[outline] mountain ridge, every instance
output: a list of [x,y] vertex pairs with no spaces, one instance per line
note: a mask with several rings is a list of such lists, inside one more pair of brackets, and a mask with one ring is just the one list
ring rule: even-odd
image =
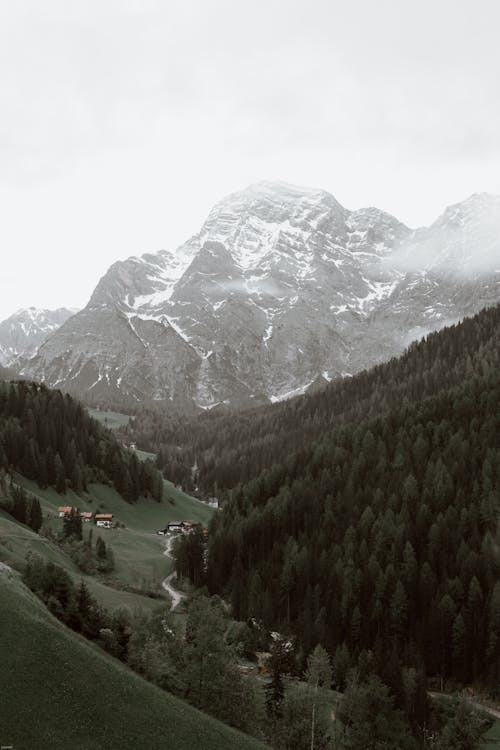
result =
[[326,380],[357,372],[401,352],[412,340],[496,302],[500,296],[500,271],[494,265],[500,253],[500,197],[477,193],[462,203],[449,207],[430,227],[413,230],[388,213],[372,207],[348,211],[328,192],[265,181],[233,193],[215,204],[200,230],[176,251],[163,250],[115,262],[100,280],[85,309],[67,321],[24,368],[22,373],[97,403],[156,402],[185,409],[208,409],[222,403],[239,406],[276,400],[309,387],[321,377]]
[[70,317],[77,312],[76,308],[43,309],[31,306],[26,308],[20,308],[7,318],[0,322],[0,365],[6,366],[11,365],[20,357],[28,358],[34,355],[39,346]]

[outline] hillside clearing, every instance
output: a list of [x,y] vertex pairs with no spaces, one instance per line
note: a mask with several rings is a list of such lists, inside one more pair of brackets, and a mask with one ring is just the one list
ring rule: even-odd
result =
[[45,524],[56,533],[60,532],[63,524],[56,511],[60,505],[73,505],[84,511],[112,512],[121,526],[110,529],[98,529],[92,524],[83,524],[84,539],[92,529],[94,544],[99,535],[112,548],[115,559],[115,571],[105,578],[84,575],[58,545],[17,522],[4,512],[0,513],[0,559],[20,571],[29,552],[36,553],[62,567],[75,579],[83,578],[98,601],[109,610],[124,606],[131,610],[138,609],[151,610],[158,606],[164,596],[161,583],[171,570],[172,563],[164,554],[164,538],[155,532],[172,520],[195,520],[206,526],[214,510],[208,506],[195,500],[166,482],[163,502],[159,503],[150,499],[141,499],[135,504],[127,504],[114,489],[106,485],[91,484],[88,493],[77,495],[70,490],[63,497],[50,488],[41,490],[35,483],[18,476],[16,481],[40,500]]
[[116,429],[123,426],[126,426],[130,420],[130,416],[125,414],[108,410],[93,409],[89,407],[88,411],[91,416],[102,424],[110,429]]

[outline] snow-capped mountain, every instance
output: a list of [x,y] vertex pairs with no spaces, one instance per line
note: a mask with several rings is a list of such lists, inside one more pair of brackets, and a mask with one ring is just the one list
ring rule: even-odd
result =
[[209,409],[219,403],[246,404],[280,399],[344,374],[351,374],[401,352],[414,339],[500,299],[500,198],[481,194],[448,209],[430,228],[411,230],[392,216],[375,208],[347,211],[326,191],[263,182],[233,194],[216,204],[199,232],[175,252],[163,251],[115,263],[99,282],[86,308],[71,318],[42,345],[23,373],[99,402],[154,400]]
[[18,310],[18,311],[0,323],[0,365],[10,365],[20,357],[30,357],[34,355],[41,344],[65,322],[76,310],[61,308],[54,310],[38,309],[33,307]]

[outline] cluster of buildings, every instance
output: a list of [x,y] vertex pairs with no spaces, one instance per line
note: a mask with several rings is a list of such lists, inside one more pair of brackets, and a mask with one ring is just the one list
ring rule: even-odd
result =
[[83,522],[94,522],[97,526],[105,528],[111,528],[113,523],[113,514],[107,513],[96,513],[81,511],[78,507],[68,506],[60,506],[58,509],[58,515],[61,519],[68,515],[72,515],[78,514]]
[[193,532],[201,528],[201,524],[199,522],[188,520],[181,521],[173,521],[169,522],[165,528],[157,531],[159,535],[171,533],[179,534],[180,533],[184,534],[188,534]]

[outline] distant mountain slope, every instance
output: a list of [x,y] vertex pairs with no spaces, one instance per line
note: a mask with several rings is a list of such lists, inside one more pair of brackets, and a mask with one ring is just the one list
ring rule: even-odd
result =
[[159,750],[166,747],[187,750],[198,748],[205,750],[257,750],[265,746],[211,718],[140,678],[119,662],[60,624],[8,568],[0,562],[0,643],[0,668],[3,686],[0,708],[0,724],[3,744],[21,748],[51,747],[55,750],[66,750],[70,747],[82,750],[134,750],[138,747]]
[[[295,398],[271,407],[262,407],[237,414],[210,412],[190,421],[176,420],[162,429],[162,419],[151,422],[153,414],[134,418],[134,429],[140,433],[144,422],[150,422],[150,431],[156,438],[155,449],[160,451],[160,465],[165,450],[167,467],[169,458],[183,462],[187,472],[177,480],[187,485],[196,461],[195,480],[203,494],[211,495],[216,489],[221,495],[260,476],[276,474],[276,468],[287,456],[311,454],[317,441],[323,441],[324,436],[370,419],[382,419],[401,408],[415,408],[441,393],[448,394],[472,381],[477,384],[500,372],[500,304],[441,331],[436,332],[413,344],[404,355],[348,379],[332,382],[324,391]],[[500,401],[492,403],[492,412],[495,416],[500,410]],[[455,416],[450,406],[450,419]],[[297,470],[303,466],[299,460]]]
[[19,310],[8,318],[0,322],[0,365],[10,365],[19,357],[29,358],[35,354],[39,346],[69,318],[75,313],[76,309],[59,308],[55,310],[38,309],[34,307]]
[[376,208],[348,211],[325,191],[264,182],[228,196],[215,206],[199,232],[175,252],[163,251],[115,263],[99,282],[86,308],[69,320],[40,347],[38,354],[22,372],[95,402],[111,405],[149,401],[185,409],[208,409],[224,402],[240,407],[286,398],[345,374],[352,374],[397,355],[414,339],[500,300],[500,198],[481,193],[448,209],[431,227],[412,231],[394,217]]
[[269,406],[263,406],[234,414],[222,409],[215,409],[191,419],[174,417],[169,419],[152,411],[142,410],[129,425],[127,437],[158,453],[159,464],[167,475],[186,488],[197,489],[206,496],[221,495],[242,483],[246,483],[262,473],[274,473],[278,460],[299,450],[307,450],[321,435],[341,426],[385,414],[405,403],[414,404],[431,397],[444,388],[453,388],[462,384],[468,373],[500,366],[500,306],[498,305],[441,331],[430,334],[424,339],[411,345],[405,355],[348,378],[335,381],[320,391]]

